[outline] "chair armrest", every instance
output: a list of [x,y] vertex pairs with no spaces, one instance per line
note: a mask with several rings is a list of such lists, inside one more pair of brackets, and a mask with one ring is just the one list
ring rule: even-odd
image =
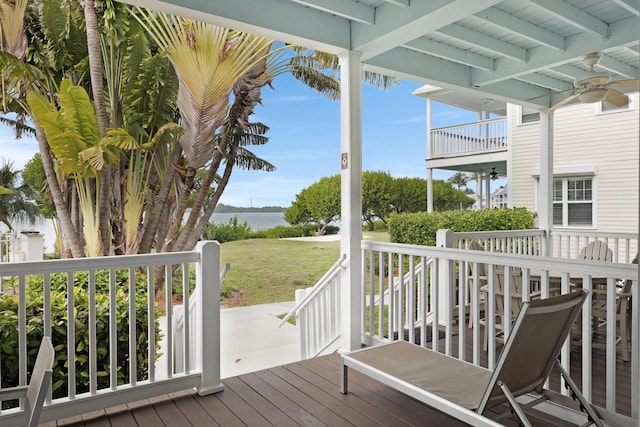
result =
[[19,386],[17,387],[6,388],[0,389],[0,401],[5,401],[17,399],[25,397],[27,392],[28,386]]

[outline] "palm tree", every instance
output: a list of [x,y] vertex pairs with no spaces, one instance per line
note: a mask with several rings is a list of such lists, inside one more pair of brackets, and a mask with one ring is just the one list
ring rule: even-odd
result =
[[456,186],[458,190],[463,190],[461,189],[465,187],[469,180],[469,176],[462,172],[458,172],[448,178],[447,182],[449,182]]
[[12,222],[19,221],[28,221],[33,224],[39,215],[33,198],[36,191],[28,185],[20,182],[20,171],[13,169],[13,162],[3,159],[0,168],[0,222],[4,223],[11,231],[15,231]]

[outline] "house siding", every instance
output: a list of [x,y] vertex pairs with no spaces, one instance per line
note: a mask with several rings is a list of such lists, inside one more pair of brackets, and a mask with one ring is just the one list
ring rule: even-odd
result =
[[[594,201],[596,205],[594,216],[594,228],[603,231],[638,232],[640,148],[639,143],[640,125],[638,105],[640,100],[637,94],[633,94],[633,110],[598,114],[596,104],[583,104],[564,107],[554,113],[554,169],[556,173],[564,168],[582,166],[586,169],[595,170],[594,179]],[[525,207],[532,210],[536,210],[536,179],[533,175],[534,170],[539,170],[540,151],[539,146],[539,124],[518,125],[519,107],[511,105],[509,111],[509,120],[512,130],[511,177],[510,181],[512,206]]]

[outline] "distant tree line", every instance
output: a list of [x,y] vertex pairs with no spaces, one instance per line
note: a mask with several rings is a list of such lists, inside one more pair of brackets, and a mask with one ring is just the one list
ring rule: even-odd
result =
[[219,202],[214,212],[217,213],[233,213],[246,212],[250,213],[271,212],[286,212],[287,208],[276,206],[252,207],[238,207],[230,205],[226,205]]
[[[425,179],[404,177],[394,179],[388,172],[378,171],[364,171],[362,177],[362,218],[369,229],[373,229],[376,221],[381,221],[386,224],[389,216],[393,213],[410,213],[426,211],[427,197],[427,183]],[[340,175],[335,175],[322,178],[296,195],[296,199],[285,213],[284,218],[290,225],[307,224],[313,223],[318,225],[318,234],[324,234],[329,223],[339,220],[341,211],[340,200]],[[435,211],[443,211],[468,208],[474,203],[473,199],[467,196],[465,192],[454,188],[452,183],[434,179],[433,186],[433,202]]]

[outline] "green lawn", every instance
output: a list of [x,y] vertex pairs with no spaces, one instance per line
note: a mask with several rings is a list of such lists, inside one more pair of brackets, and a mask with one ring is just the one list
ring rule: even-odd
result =
[[295,290],[311,286],[339,259],[339,242],[312,242],[271,239],[253,239],[224,243],[221,248],[221,263],[231,263],[231,268],[223,282],[223,291],[232,290],[232,295],[222,302],[228,306],[242,306],[294,300]]
[[[231,268],[223,282],[223,293],[227,296],[223,300],[224,306],[242,306],[294,300],[295,290],[313,286],[338,259],[340,242],[313,242],[270,239],[253,239],[224,243],[221,247],[221,264],[230,263]],[[388,235],[384,232],[364,232],[374,240],[388,241]]]

